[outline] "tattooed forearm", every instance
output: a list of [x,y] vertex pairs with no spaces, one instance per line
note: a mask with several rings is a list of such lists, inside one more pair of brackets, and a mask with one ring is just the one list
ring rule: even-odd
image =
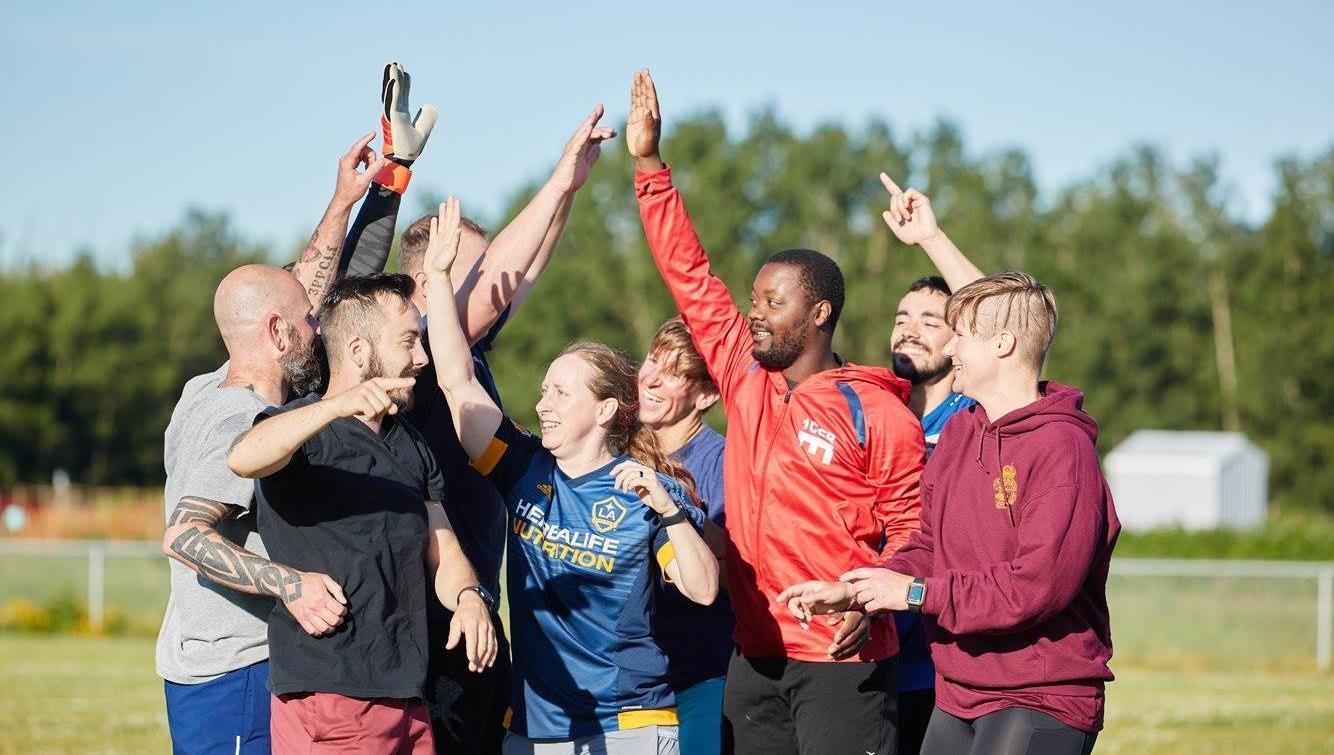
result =
[[188,497],[179,503],[167,527],[180,529],[169,545],[170,555],[214,582],[246,593],[275,596],[288,603],[301,597],[301,575],[297,570],[278,564],[248,551],[229,541],[215,529],[215,525],[229,514],[233,507],[218,502]]
[[342,251],[343,241],[341,237],[322,245],[319,241],[320,233],[318,229],[312,236],[299,260],[293,270],[293,274],[303,283],[312,302],[318,307],[333,280],[333,275]]

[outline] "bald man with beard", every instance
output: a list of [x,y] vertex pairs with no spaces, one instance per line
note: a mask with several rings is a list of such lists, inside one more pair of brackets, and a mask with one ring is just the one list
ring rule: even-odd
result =
[[290,391],[304,394],[318,386],[321,371],[315,348],[318,342],[316,315],[304,286],[293,274],[274,267],[256,264],[238,268],[225,277],[215,293],[214,315],[230,359],[218,369],[188,381],[174,410],[165,435],[165,497],[167,521],[161,547],[171,559],[171,591],[157,644],[156,667],[164,680],[168,721],[175,753],[266,753],[270,751],[267,622],[277,597],[308,634],[319,636],[330,632],[343,621],[346,601],[339,585],[326,575],[304,572],[270,561],[256,531],[253,481],[234,475],[225,459],[235,439],[250,427],[260,410],[283,403]]

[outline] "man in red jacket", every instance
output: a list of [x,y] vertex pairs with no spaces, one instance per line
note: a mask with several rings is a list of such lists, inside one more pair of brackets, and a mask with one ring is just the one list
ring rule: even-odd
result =
[[894,747],[893,659],[898,647],[892,622],[873,622],[870,637],[855,656],[839,663],[834,628],[829,622],[799,622],[775,599],[785,586],[808,579],[831,579],[902,545],[919,525],[918,485],[924,454],[923,435],[906,404],[911,386],[887,369],[846,364],[832,350],[832,339],[843,302],[843,277],[834,260],[808,249],[785,250],[771,256],[754,280],[749,313],[740,312],[722,281],[709,272],[709,261],[658,150],[660,120],[656,95],[646,71],[636,75],[626,139],[636,164],[635,184],[644,229],[656,263],[719,390],[728,421],[724,476],[727,517],[729,594],[738,620],[734,636],[740,652],[729,663],[723,709],[732,745],[742,753],[890,753]]
[[1105,586],[1111,556],[1120,527],[1095,449],[1097,423],[1081,409],[1083,395],[1074,388],[1038,379],[1058,321],[1053,293],[1025,273],[1011,272],[977,280],[956,292],[946,304],[946,319],[955,332],[944,353],[954,361],[955,388],[979,403],[951,417],[922,477],[923,502],[922,529],[884,565],[851,570],[836,583],[808,583],[791,587],[781,597],[799,618],[856,605],[868,611],[918,611],[924,616],[937,673],[936,704],[922,748],[922,753],[1089,753],[1103,724],[1104,684],[1114,678],[1107,666],[1112,650]]

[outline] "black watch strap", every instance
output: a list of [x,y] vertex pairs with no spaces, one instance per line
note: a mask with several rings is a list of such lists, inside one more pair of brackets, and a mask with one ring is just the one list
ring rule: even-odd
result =
[[497,607],[496,600],[485,588],[478,584],[474,584],[465,587],[460,590],[456,599],[456,605],[465,592],[474,592],[482,601],[489,612],[494,612]]
[[688,517],[684,508],[678,506],[678,510],[676,513],[669,516],[660,518],[660,524],[665,527],[688,521]]

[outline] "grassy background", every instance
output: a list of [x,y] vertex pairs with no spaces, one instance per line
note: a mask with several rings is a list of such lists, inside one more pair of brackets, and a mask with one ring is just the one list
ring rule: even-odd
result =
[[[169,751],[160,681],[153,673],[153,640],[139,637],[102,638],[8,634],[0,636],[0,753],[148,753]],[[1325,753],[1334,748],[1334,686],[1329,678],[1303,672],[1233,673],[1216,672],[1191,674],[1117,666],[1118,680],[1109,686],[1107,725],[1096,753]]]
[[[1235,671],[1270,670],[1311,671],[1315,670],[1316,584],[1314,579],[1110,577],[1108,587],[1117,660],[1132,666],[1175,669]],[[65,616],[86,611],[87,563],[82,557],[0,556],[0,628],[15,628],[15,600],[22,599],[52,615]],[[105,605],[109,628],[115,634],[154,636],[166,603],[168,579],[165,557],[107,558]],[[67,626],[79,626],[78,619],[67,622]]]

